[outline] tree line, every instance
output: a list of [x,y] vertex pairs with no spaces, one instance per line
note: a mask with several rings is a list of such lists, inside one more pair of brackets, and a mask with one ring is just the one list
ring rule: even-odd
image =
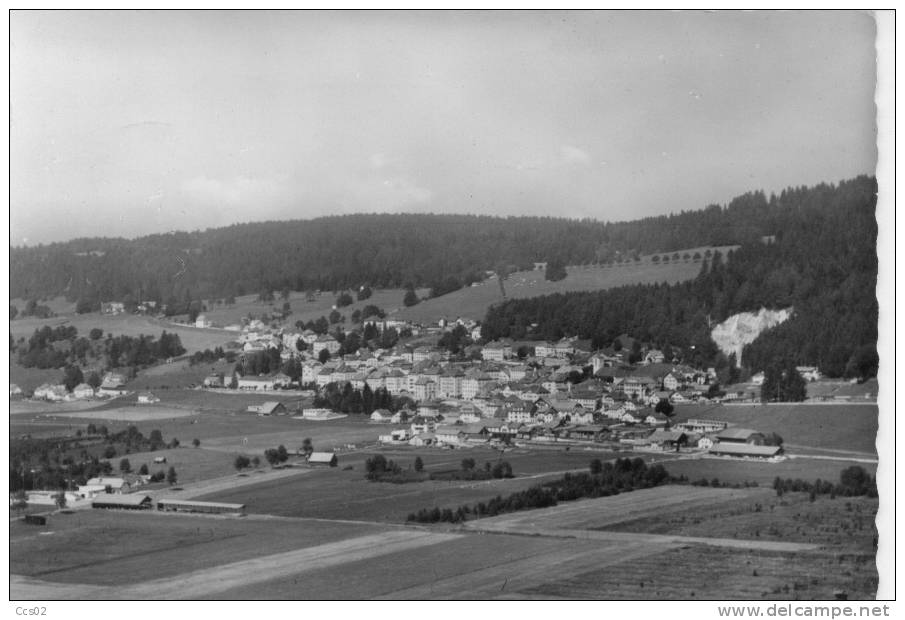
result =
[[749,243],[782,230],[782,207],[797,200],[802,189],[790,189],[769,197],[759,191],[747,193],[725,205],[618,223],[545,217],[506,217],[418,214],[363,214],[278,222],[249,223],[202,231],[155,234],[131,240],[119,238],[88,238],[10,250],[10,296],[31,300],[65,294],[72,301],[85,300],[84,308],[96,308],[100,301],[117,300],[170,302],[182,306],[200,298],[227,298],[268,290],[359,290],[364,283],[369,287],[429,287],[436,296],[483,278],[486,271],[532,268],[535,261],[553,265],[552,278],[559,278],[558,266],[634,260],[641,254],[671,253],[693,247]]

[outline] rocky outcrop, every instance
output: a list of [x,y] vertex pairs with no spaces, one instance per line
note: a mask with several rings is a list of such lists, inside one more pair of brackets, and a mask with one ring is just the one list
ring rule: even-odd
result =
[[711,337],[725,355],[736,354],[737,364],[741,367],[742,361],[742,350],[745,345],[754,341],[762,332],[779,324],[791,317],[793,309],[769,310],[763,307],[758,313],[747,312],[736,314],[730,317],[725,321],[713,327]]

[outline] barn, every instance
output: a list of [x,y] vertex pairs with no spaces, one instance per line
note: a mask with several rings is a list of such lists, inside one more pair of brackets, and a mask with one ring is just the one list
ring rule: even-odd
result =
[[104,494],[96,497],[92,502],[92,508],[101,509],[147,510],[151,508],[152,501],[150,496],[141,494],[129,494],[125,495],[113,494]]
[[312,452],[307,461],[310,466],[315,466],[337,467],[337,458],[334,452]]
[[239,504],[201,501],[195,500],[181,500],[168,498],[158,499],[157,506],[158,511],[173,512],[182,512],[212,514],[232,514],[243,515],[245,510],[245,504]]

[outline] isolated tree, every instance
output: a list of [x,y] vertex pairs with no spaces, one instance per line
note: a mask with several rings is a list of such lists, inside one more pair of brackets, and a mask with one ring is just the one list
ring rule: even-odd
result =
[[247,468],[251,463],[248,457],[243,455],[240,455],[235,458],[234,463],[234,468],[240,471],[243,469]]
[[64,372],[63,383],[67,391],[71,392],[78,385],[83,382],[84,377],[82,371],[78,366],[69,364],[65,367]]
[[414,465],[414,470],[417,472],[422,472],[424,467],[423,461],[421,457],[419,456],[415,458]]
[[174,466],[170,466],[166,476],[166,480],[171,486],[177,484],[177,473]]
[[119,470],[124,473],[128,473],[131,472],[131,465],[129,459],[123,457],[119,464]]
[[471,458],[466,458],[461,461],[461,467],[463,471],[470,471],[474,469],[476,465],[475,459]]
[[409,288],[405,293],[403,298],[403,302],[406,307],[410,307],[415,305],[419,303],[419,299],[416,293],[413,288]]
[[196,448],[198,448],[199,447],[201,443],[199,439],[198,438],[194,438],[192,441],[192,445]]
[[369,286],[365,285],[358,290],[357,297],[358,301],[364,301],[372,296],[372,290]]
[[547,266],[545,272],[545,279],[548,281],[559,281],[565,279],[567,276],[565,266],[561,261],[555,260],[547,261]]
[[672,418],[675,413],[673,404],[669,400],[664,398],[659,400],[655,406],[655,412],[662,414],[668,418]]
[[114,446],[108,445],[105,449],[103,454],[104,458],[109,459],[116,457],[116,450]]
[[311,438],[307,437],[303,439],[301,450],[305,456],[309,456],[314,450]]
[[323,365],[330,359],[331,355],[327,348],[322,348],[318,354],[318,359]]
[[14,305],[10,304],[10,320],[14,320],[18,314],[19,313],[18,308]]
[[61,491],[54,496],[54,502],[58,509],[64,509],[67,505],[67,501],[66,496],[64,491]]
[[147,464],[143,463],[138,471],[139,475],[148,475],[149,473],[149,469]]
[[93,371],[88,376],[84,381],[95,390],[99,388],[102,383],[102,379],[97,372]]
[[256,468],[260,465],[260,459],[258,456],[254,456],[251,461],[251,465]]

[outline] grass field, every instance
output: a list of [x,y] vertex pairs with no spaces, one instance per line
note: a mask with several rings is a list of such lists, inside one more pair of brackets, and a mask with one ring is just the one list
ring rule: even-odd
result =
[[[462,504],[488,500],[499,494],[505,495],[538,483],[536,478],[459,482],[428,481],[419,483],[399,484],[370,482],[365,479],[363,466],[351,471],[336,469],[317,471],[306,475],[204,496],[198,499],[246,504],[248,512],[284,516],[363,520],[403,523],[409,513],[433,506],[455,508]],[[340,468],[345,462],[341,456]],[[450,465],[458,465],[458,459]]]
[[[650,256],[644,256],[640,262],[614,266],[567,266],[567,278],[557,282],[550,282],[545,280],[543,271],[525,271],[512,273],[504,282],[507,299],[525,298],[569,291],[594,291],[632,284],[675,283],[696,277],[700,271],[701,261],[679,261],[660,264],[653,263]],[[493,278],[433,299],[426,300],[415,306],[401,309],[392,317],[424,323],[435,323],[441,316],[450,319],[458,317],[482,320],[491,304],[503,301],[498,281]],[[692,256],[696,250],[702,253],[708,248],[697,248],[689,250],[681,250],[680,255],[688,251]],[[718,249],[724,251],[736,246],[726,246]]]
[[[813,481],[818,478],[838,483],[840,472],[844,469],[855,464],[851,462],[806,458],[787,459],[776,463],[750,460],[741,460],[730,458],[701,458],[676,460],[664,464],[669,473],[676,476],[684,475],[691,481],[717,478],[722,482],[733,483],[756,482],[760,485],[771,485],[776,477]],[[876,464],[857,463],[874,475],[876,472]]]
[[135,405],[133,406],[110,409],[65,412],[53,414],[56,418],[77,418],[81,420],[98,420],[124,422],[132,424],[139,422],[157,421],[196,415],[195,411],[179,408],[171,408],[153,405]]
[[[209,320],[219,325],[240,324],[242,318],[252,315],[259,317],[266,312],[271,312],[275,309],[281,310],[284,300],[278,297],[274,302],[265,303],[257,301],[257,295],[247,295],[236,298],[236,303],[228,306],[214,304],[207,302],[208,309],[205,314]],[[291,292],[289,301],[293,313],[288,317],[287,323],[294,326],[296,321],[309,322],[330,314],[337,297],[330,291],[325,291],[317,295],[314,301],[307,301],[307,295],[303,292]],[[372,296],[364,301],[356,301],[352,304],[339,309],[340,313],[346,316],[347,323],[355,310],[360,310],[369,305],[374,305],[389,313],[403,307],[402,301],[405,294],[404,289],[373,289]],[[427,289],[416,291],[421,295],[427,295]],[[357,298],[353,291],[352,298]]]
[[13,573],[55,581],[107,585],[135,583],[253,557],[263,556],[293,548],[302,548],[383,530],[376,526],[339,523],[282,521],[278,525],[266,520],[247,520],[93,510],[53,515],[45,528],[38,528],[16,521],[10,523],[10,569]]
[[876,455],[875,443],[878,427],[878,406],[869,404],[859,405],[812,404],[790,405],[705,405],[677,406],[675,421],[683,421],[689,418],[705,418],[725,421],[737,426],[750,428],[767,433],[777,432],[790,447],[809,447],[852,451]]
[[158,338],[163,330],[178,334],[182,344],[188,353],[224,345],[235,338],[235,334],[224,330],[198,329],[147,316],[126,314],[116,315],[102,315],[98,313],[77,314],[73,312],[48,319],[40,319],[29,317],[10,321],[10,330],[13,338],[17,340],[21,337],[29,338],[36,329],[46,326],[55,327],[64,325],[77,327],[78,335],[87,337],[91,329],[99,327],[105,334],[124,335],[135,337],[139,335],[148,335]]
[[635,558],[608,568],[595,568],[571,577],[552,576],[548,583],[520,591],[519,598],[524,597],[606,600],[646,599],[659,600],[774,600],[832,600],[835,589],[846,590],[852,600],[867,600],[875,597],[878,584],[877,570],[872,556],[834,556],[830,554],[799,555],[761,551],[714,550],[706,547],[696,545]]

